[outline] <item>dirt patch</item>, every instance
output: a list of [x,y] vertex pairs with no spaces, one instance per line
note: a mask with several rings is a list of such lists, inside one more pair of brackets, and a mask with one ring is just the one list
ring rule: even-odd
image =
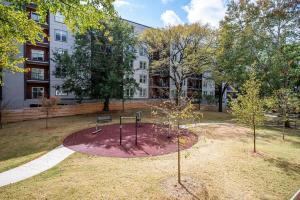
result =
[[188,200],[192,199],[199,200],[207,200],[212,198],[209,198],[209,194],[206,187],[205,186],[201,181],[197,180],[194,178],[186,176],[182,177],[181,184],[178,183],[177,177],[174,176],[167,179],[162,182],[162,188],[166,196],[173,199],[177,199],[183,200],[181,199]]

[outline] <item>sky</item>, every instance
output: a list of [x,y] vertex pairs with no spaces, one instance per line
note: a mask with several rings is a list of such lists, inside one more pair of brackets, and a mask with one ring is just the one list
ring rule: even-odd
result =
[[170,25],[176,25],[186,23],[192,23],[199,22],[203,24],[209,23],[211,26],[217,27],[220,20],[224,17],[226,9],[225,5],[224,0],[115,0],[114,4],[115,8],[121,17],[128,20],[152,27],[162,27]]

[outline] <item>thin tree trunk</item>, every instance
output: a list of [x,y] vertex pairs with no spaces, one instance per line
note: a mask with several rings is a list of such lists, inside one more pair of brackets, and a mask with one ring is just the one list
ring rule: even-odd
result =
[[122,102],[122,112],[126,111],[125,110],[125,100],[123,95]]
[[104,104],[103,111],[109,111],[109,96],[106,96],[105,99]]
[[256,153],[256,127],[254,124],[253,128],[254,134],[254,141],[253,139],[254,145],[254,153]]
[[48,129],[48,121],[49,111],[47,107],[46,114],[46,129]]
[[3,127],[2,118],[2,108],[3,110],[2,104],[2,100],[0,100],[0,129],[4,128]]
[[283,122],[282,135],[282,139],[285,140],[285,125],[286,125],[284,120]]
[[180,132],[179,127],[179,123],[178,121],[178,125],[177,130],[178,128],[177,135],[177,139],[178,155],[178,183],[181,184],[181,164],[180,149]]

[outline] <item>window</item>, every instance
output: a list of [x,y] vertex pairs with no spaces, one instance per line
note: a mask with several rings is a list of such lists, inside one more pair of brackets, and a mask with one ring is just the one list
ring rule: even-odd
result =
[[147,67],[147,63],[143,61],[140,61],[140,67],[138,68],[142,69],[146,69]]
[[65,18],[62,14],[58,13],[56,13],[55,17],[54,15],[54,19],[56,22],[63,23],[64,23]]
[[67,54],[68,52],[68,50],[67,49],[59,48],[57,49],[56,50],[57,54],[63,55],[61,54]]
[[146,83],[147,79],[146,75],[140,75],[140,81],[138,82],[142,83]]
[[128,97],[133,97],[134,93],[134,90],[131,88],[129,88],[125,90],[125,96]]
[[33,12],[31,12],[31,16],[30,16],[32,20],[37,21],[35,22],[40,22],[40,17],[37,13]]
[[145,47],[141,46],[140,45],[139,51],[139,55],[142,56],[146,56],[147,55],[147,51]]
[[44,69],[34,68],[32,68],[31,71],[31,79],[34,80],[44,80],[45,76],[44,78],[45,72],[44,74]]
[[147,89],[145,88],[140,88],[139,91],[139,96],[142,97],[146,97]]
[[67,32],[65,31],[59,30],[55,30],[55,40],[57,41],[66,42],[67,40]]
[[31,59],[35,61],[44,61],[44,51],[40,50],[31,50]]
[[203,87],[207,88],[207,81],[204,80],[203,83]]
[[67,96],[68,94],[69,93],[65,92],[61,86],[56,86],[55,95],[58,96]]
[[207,91],[204,91],[203,94],[206,95],[207,95]]
[[44,87],[32,87],[32,98],[35,99],[40,98],[44,96]]

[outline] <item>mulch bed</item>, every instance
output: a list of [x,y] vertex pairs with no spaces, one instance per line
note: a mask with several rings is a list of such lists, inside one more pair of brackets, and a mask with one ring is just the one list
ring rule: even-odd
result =
[[[96,128],[91,128],[79,131],[67,136],[63,142],[63,145],[75,151],[87,154],[94,155],[112,157],[124,157],[122,158],[139,157],[156,156],[171,153],[177,151],[177,131],[172,131],[169,135],[167,127],[161,125],[157,125],[149,123],[142,123],[138,129],[138,145],[135,144],[135,123],[129,123],[127,124],[123,124],[122,137],[122,145],[120,145],[120,128],[119,124],[105,125],[101,127],[102,131],[93,135],[92,133]],[[195,144],[198,140],[198,136],[186,130],[182,130],[180,134],[181,150],[189,148]]]

